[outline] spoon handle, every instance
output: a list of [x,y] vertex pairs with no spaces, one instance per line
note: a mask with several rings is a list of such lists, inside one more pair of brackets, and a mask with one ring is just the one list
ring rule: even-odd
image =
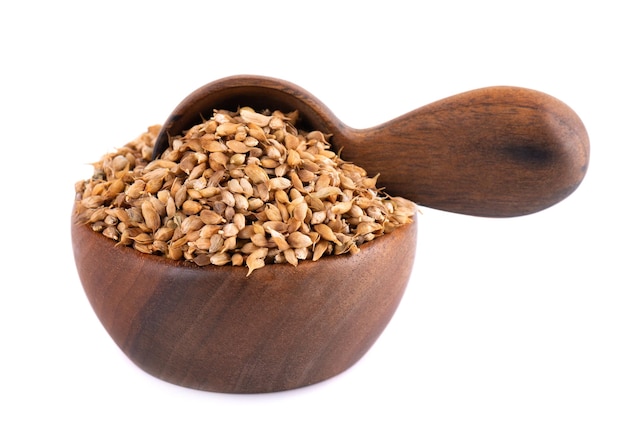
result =
[[584,177],[589,159],[589,138],[581,120],[568,106],[551,96],[532,90],[515,87],[489,87],[456,95],[417,109],[379,126],[357,130],[341,125],[333,140],[336,146],[350,146],[343,155],[366,169],[370,174],[380,173],[380,180],[389,194],[403,196],[423,206],[470,215],[498,217],[518,216],[539,211],[559,202],[575,190]]

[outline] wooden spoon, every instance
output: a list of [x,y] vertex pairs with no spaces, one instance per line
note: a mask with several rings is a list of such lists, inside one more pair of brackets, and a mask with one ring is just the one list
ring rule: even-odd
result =
[[337,148],[343,148],[341,157],[366,169],[370,175],[381,174],[378,183],[391,195],[401,196],[427,207],[478,216],[507,217],[528,214],[542,210],[564,199],[578,187],[586,172],[589,159],[589,140],[584,125],[572,109],[554,97],[529,89],[505,86],[484,88],[459,94],[417,109],[381,125],[366,129],[354,129],[344,124],[321,102],[310,93],[295,85],[282,80],[260,76],[240,75],[217,80],[194,91],[179,104],[165,122],[155,144],[153,158],[158,157],[169,145],[170,138],[181,134],[192,126],[211,116],[214,109],[235,109],[248,105],[258,110],[299,111],[302,128],[332,134],[331,143]]

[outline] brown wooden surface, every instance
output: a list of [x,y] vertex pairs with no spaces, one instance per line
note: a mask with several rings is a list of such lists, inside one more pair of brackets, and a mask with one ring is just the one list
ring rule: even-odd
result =
[[356,129],[346,126],[322,103],[312,95],[296,85],[281,80],[256,76],[234,76],[212,82],[191,93],[168,117],[155,147],[155,156],[167,147],[169,136],[177,135],[200,121],[202,116],[210,117],[214,108],[235,109],[239,106],[251,106],[257,109],[278,109],[288,112],[296,109],[301,113],[304,128],[315,129],[334,134],[331,141],[336,148],[343,147],[342,157],[365,168],[371,176],[380,173],[379,183],[391,194],[405,197],[423,206],[472,215],[500,217],[524,215],[542,210],[562,200],[576,189],[585,175],[589,159],[589,141],[584,125],[572,109],[552,96],[537,91],[516,87],[489,87],[460,94],[417,109],[381,125],[366,129]]
[[402,227],[365,245],[359,254],[325,257],[316,262],[303,261],[296,267],[287,264],[267,265],[246,277],[246,267],[218,266],[201,267],[138,252],[129,247],[121,246],[85,225],[77,224],[73,217],[72,222],[73,250],[79,276],[94,311],[114,341],[137,366],[160,379],[191,388],[228,393],[254,393],[280,391],[309,385],[334,376],[352,366],[371,347],[392,317],[404,293],[412,268],[415,251],[417,223]]

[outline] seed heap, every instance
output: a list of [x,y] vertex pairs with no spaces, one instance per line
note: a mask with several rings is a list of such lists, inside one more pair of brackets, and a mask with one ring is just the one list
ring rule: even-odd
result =
[[317,260],[322,256],[358,252],[360,245],[411,221],[416,209],[414,204],[406,199],[384,195],[376,187],[377,177],[369,177],[364,169],[343,160],[331,148],[326,136],[318,131],[305,132],[296,128],[297,112],[287,114],[277,111],[259,113],[246,106],[235,112],[216,109],[212,118],[191,128],[184,135],[172,139],[169,147],[157,160],[151,160],[152,149],[161,126],[153,126],[136,139],[95,163],[92,179],[77,182],[75,207],[78,219],[109,238],[144,253],[157,254],[176,260],[189,260],[200,266],[229,264],[248,267],[248,274],[266,264],[287,262],[295,266],[301,260]]

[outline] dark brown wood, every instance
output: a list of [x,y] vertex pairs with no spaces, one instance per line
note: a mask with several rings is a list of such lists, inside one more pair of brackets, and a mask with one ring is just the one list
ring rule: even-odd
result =
[[72,218],[72,241],[77,270],[90,303],[101,322],[115,342],[138,367],[163,380],[189,388],[228,393],[255,393],[279,391],[310,385],[336,375],[353,365],[371,347],[392,317],[404,293],[413,264],[417,229],[416,223],[402,227],[363,246],[359,254],[324,257],[317,262],[303,261],[296,267],[285,264],[267,265],[246,277],[246,267],[218,266],[200,267],[187,263],[141,253],[116,243]]
[[257,109],[279,109],[287,112],[297,110],[301,113],[303,127],[331,133],[333,146],[343,148],[342,157],[365,168],[371,176],[380,172],[379,183],[391,194],[405,197],[423,206],[471,215],[501,217],[517,216],[540,211],[562,200],[576,189],[585,175],[589,159],[589,139],[583,123],[572,109],[552,96],[529,89],[505,86],[484,88],[460,94],[417,109],[382,125],[367,129],[356,129],[346,126],[320,101],[304,89],[283,80],[256,76],[235,76],[218,80],[199,88],[182,101],[165,122],[154,151],[156,157],[167,147],[169,137],[180,134],[218,108],[235,110],[238,106],[251,106]]

